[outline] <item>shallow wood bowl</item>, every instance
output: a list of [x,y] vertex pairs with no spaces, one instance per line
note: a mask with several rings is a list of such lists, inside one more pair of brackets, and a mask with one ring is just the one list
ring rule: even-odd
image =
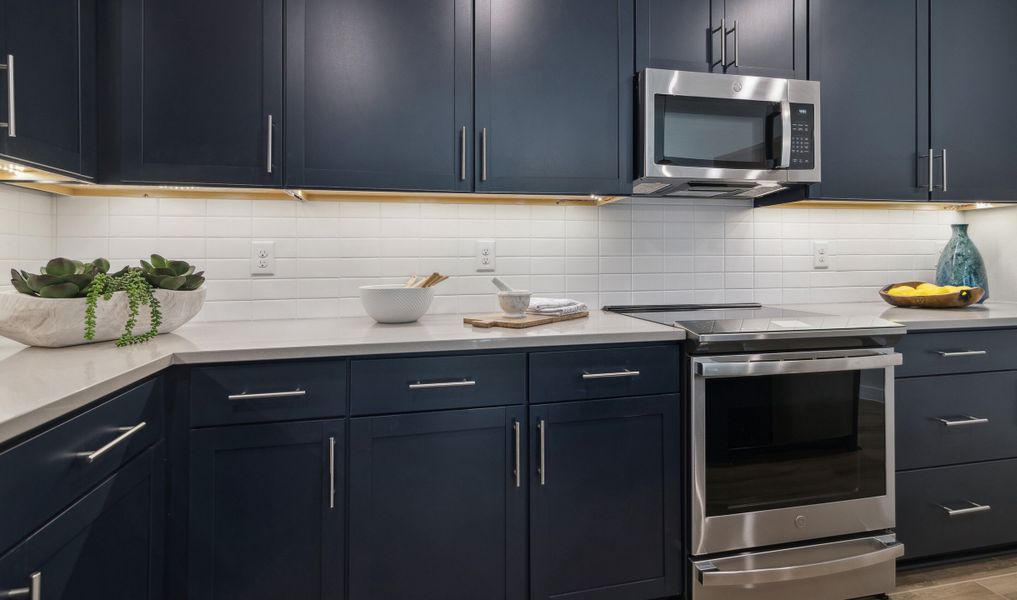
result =
[[895,287],[904,285],[915,287],[925,282],[901,282],[888,285],[881,289],[879,293],[883,300],[894,306],[904,308],[962,308],[973,305],[981,300],[985,292],[984,288],[974,288],[970,290],[963,290],[955,293],[929,296],[898,297],[889,295],[888,291]]

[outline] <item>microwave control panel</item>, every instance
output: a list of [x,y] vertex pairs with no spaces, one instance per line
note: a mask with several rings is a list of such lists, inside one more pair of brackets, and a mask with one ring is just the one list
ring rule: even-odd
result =
[[790,169],[810,170],[815,168],[815,155],[814,132],[815,128],[814,117],[814,104],[791,103],[791,160]]

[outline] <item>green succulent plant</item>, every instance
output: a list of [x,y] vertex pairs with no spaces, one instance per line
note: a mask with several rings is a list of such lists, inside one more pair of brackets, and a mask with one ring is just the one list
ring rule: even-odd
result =
[[150,262],[144,260],[140,261],[142,276],[154,287],[168,290],[191,291],[198,289],[205,281],[204,272],[195,272],[195,267],[183,260],[168,260],[158,254],[152,254]]
[[[11,271],[11,283],[17,291],[24,294],[46,298],[70,298],[85,297],[96,276],[108,273],[110,266],[109,260],[98,258],[89,263],[60,257],[52,259],[41,269],[39,275],[13,269]],[[126,269],[117,274],[122,274]]]

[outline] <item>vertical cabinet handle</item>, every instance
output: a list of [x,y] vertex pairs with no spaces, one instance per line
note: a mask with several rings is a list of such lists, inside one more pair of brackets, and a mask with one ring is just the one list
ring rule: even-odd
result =
[[544,419],[540,419],[537,424],[538,434],[538,451],[539,461],[538,468],[539,484],[542,486],[546,484],[546,423]]
[[6,123],[0,123],[0,128],[6,128],[9,137],[16,137],[15,75],[15,59],[13,54],[7,54],[7,63],[0,65],[0,69],[5,70],[7,77],[6,77],[8,96],[8,119]]
[[514,466],[513,473],[515,488],[521,488],[521,445],[520,422],[514,419],[512,425],[514,441]]
[[928,159],[927,178],[927,184],[923,185],[920,182],[918,188],[927,188],[930,192],[935,189],[934,180],[934,159],[935,157],[933,148],[929,148],[927,154],[919,155],[919,159]]
[[465,181],[467,178],[467,158],[466,154],[467,150],[467,129],[464,125],[460,131],[460,172],[459,177],[460,181]]
[[273,171],[273,131],[274,127],[273,120],[273,115],[269,114],[267,118],[267,163],[266,170],[270,175]]
[[738,32],[738,22],[735,20],[731,29],[724,32],[723,39],[724,46],[726,49],[727,37],[729,35],[734,35],[734,59],[731,63],[725,62],[724,65],[725,70],[730,66],[739,67],[739,55]]
[[487,129],[486,127],[481,130],[481,181],[487,181],[488,177],[488,156]]
[[948,180],[947,153],[947,149],[943,148],[940,156],[942,163],[941,162],[942,170],[942,183],[941,190],[945,192],[948,191]]
[[0,598],[22,598],[26,597],[30,600],[41,600],[41,582],[42,576],[41,572],[33,572],[29,578],[29,587],[13,589],[4,591],[0,591]]
[[721,58],[717,61],[711,61],[710,66],[711,69],[719,65],[723,67],[726,66],[726,22],[724,18],[722,18],[719,27],[715,28],[711,28],[710,32],[711,46],[711,52],[713,46],[712,42],[714,37],[717,33],[721,33]]
[[335,455],[336,441],[335,437],[328,437],[329,447],[328,465],[329,477],[329,508],[334,510],[335,506],[336,485],[335,484]]

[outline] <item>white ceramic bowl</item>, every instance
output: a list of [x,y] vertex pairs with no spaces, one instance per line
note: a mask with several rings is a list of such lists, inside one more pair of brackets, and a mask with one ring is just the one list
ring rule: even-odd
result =
[[526,311],[529,306],[531,297],[531,292],[522,290],[514,290],[512,291],[502,291],[498,292],[498,300],[505,316],[512,318],[522,318],[526,316]]
[[361,301],[366,312],[379,323],[407,323],[416,321],[426,313],[433,299],[434,293],[434,288],[407,288],[400,284],[363,286],[359,288]]

